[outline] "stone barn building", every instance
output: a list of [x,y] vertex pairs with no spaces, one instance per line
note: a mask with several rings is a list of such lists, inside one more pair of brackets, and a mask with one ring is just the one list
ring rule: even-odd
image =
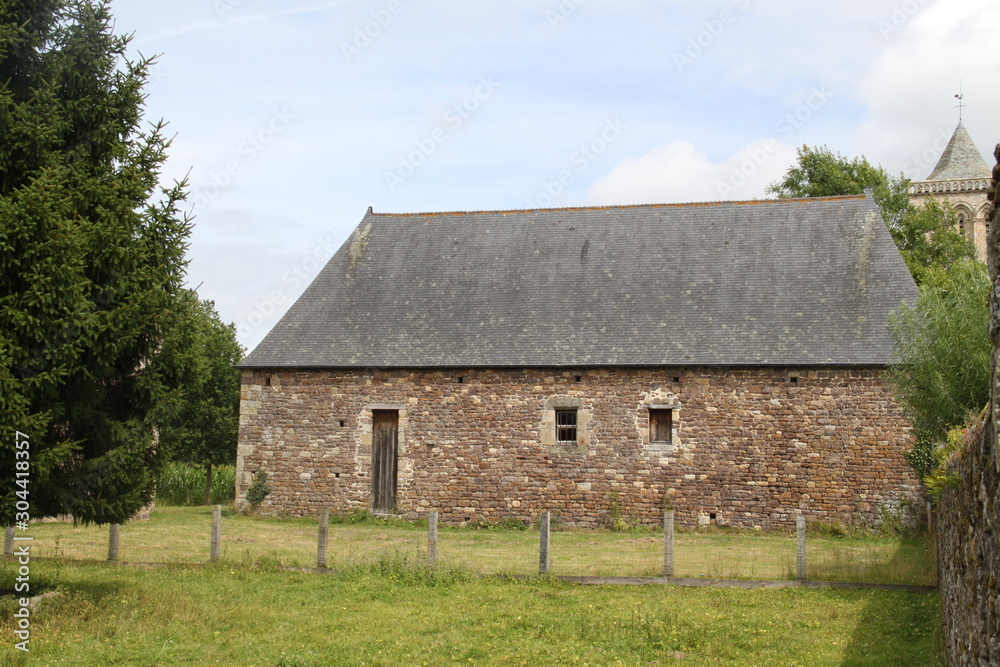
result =
[[259,509],[268,513],[294,515],[358,509],[415,516],[434,508],[449,522],[529,519],[550,508],[568,525],[603,526],[613,513],[651,523],[672,507],[680,523],[773,527],[791,522],[796,509],[824,521],[877,521],[888,512],[915,515],[921,487],[903,455],[912,445],[911,431],[882,373],[895,356],[886,317],[899,303],[915,301],[916,289],[872,198],[863,195],[813,199],[477,212],[365,215],[357,229],[270,333],[244,361],[236,494],[241,503],[255,474],[266,469],[271,492]]

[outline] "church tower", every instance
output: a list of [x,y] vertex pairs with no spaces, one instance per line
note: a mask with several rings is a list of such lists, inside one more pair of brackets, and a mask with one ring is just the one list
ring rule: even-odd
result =
[[991,171],[960,120],[948,144],[935,167],[926,180],[910,182],[910,199],[916,205],[921,205],[931,199],[950,202],[958,216],[959,232],[972,239],[979,259],[985,262],[989,204],[986,193],[991,177]]

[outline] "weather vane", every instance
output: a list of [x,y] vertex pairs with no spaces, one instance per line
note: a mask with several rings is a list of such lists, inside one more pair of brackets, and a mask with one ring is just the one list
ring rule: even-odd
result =
[[957,106],[959,110],[959,122],[962,123],[962,110],[965,105],[962,102],[964,96],[961,91],[961,81],[960,84],[960,92],[953,96],[960,101]]

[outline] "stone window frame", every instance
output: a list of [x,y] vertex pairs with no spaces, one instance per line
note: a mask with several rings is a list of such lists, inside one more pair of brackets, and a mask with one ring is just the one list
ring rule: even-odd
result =
[[[547,454],[585,454],[590,450],[591,436],[589,426],[591,419],[591,410],[587,409],[580,398],[571,396],[552,396],[545,401],[540,432],[542,446]],[[556,415],[556,410],[563,411],[572,410],[576,412],[576,442],[558,442]]]

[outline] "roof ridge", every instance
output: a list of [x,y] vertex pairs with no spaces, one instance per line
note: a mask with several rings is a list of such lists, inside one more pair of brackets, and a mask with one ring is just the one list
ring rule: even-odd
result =
[[420,211],[404,213],[398,212],[375,212],[369,206],[368,215],[392,217],[435,216],[456,216],[490,214],[534,213],[552,211],[591,211],[660,208],[708,207],[726,205],[749,206],[773,204],[809,203],[820,201],[854,200],[867,198],[867,194],[856,194],[815,197],[711,201],[649,204],[625,204],[535,208],[496,209],[445,211]]

